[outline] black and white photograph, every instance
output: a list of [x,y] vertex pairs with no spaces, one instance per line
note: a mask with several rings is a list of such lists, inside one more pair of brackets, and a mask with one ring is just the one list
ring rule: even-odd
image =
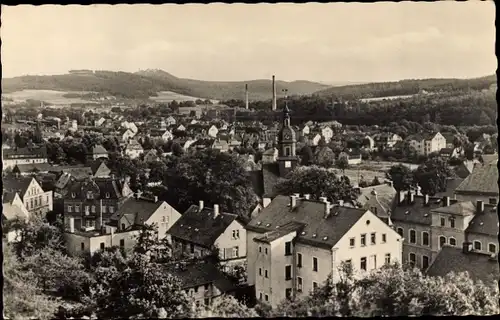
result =
[[495,3],[491,1],[404,2],[332,3],[181,4],[1,5],[1,74],[3,319],[102,319],[459,316],[490,316],[500,313],[499,225],[498,206],[499,198]]

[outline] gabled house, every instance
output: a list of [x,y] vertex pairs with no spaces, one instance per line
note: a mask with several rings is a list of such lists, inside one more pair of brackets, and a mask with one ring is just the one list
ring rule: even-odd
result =
[[476,167],[469,176],[467,176],[459,186],[455,189],[455,198],[464,201],[471,201],[482,200],[487,203],[493,198],[498,200],[499,196],[498,179],[498,170],[496,162],[491,162],[491,163]]
[[125,146],[124,150],[124,154],[132,159],[135,159],[139,157],[144,151],[144,150],[140,143],[134,140],[132,140]]
[[166,118],[165,121],[165,122],[167,126],[171,126],[176,124],[176,119],[172,116],[170,116]]
[[120,137],[122,142],[126,143],[135,136],[135,133],[131,130],[127,128],[120,130]]
[[165,141],[172,140],[174,137],[172,133],[168,130],[161,130],[152,129],[149,134],[150,137],[152,138],[161,139]]
[[378,268],[387,263],[401,261],[402,237],[389,227],[374,214],[367,210],[333,205],[324,198],[316,201],[305,198],[298,198],[294,195],[289,197],[285,196],[278,196],[253,219],[247,224],[247,257],[248,285],[255,285],[256,298],[265,302],[274,307],[284,300],[305,295],[322,285],[330,275],[336,283],[339,274],[338,269],[342,262],[351,265],[357,275]]
[[398,195],[391,182],[375,186],[372,186],[364,188],[359,188],[359,195],[356,200],[358,207],[369,210],[376,215],[383,221],[390,226],[392,226],[391,215],[392,210],[398,199]]
[[187,128],[183,125],[181,124],[175,129],[178,131],[185,131],[186,129]]
[[105,161],[100,160],[96,160],[90,164],[90,167],[92,171],[92,175],[97,178],[103,178],[110,177],[111,173],[111,171],[108,166],[107,166]]
[[438,132],[427,132],[423,134],[418,134],[408,137],[409,144],[416,150],[419,155],[428,155],[434,152],[439,152],[441,149],[446,148],[446,141],[444,137]]
[[109,157],[109,155],[106,149],[101,145],[96,145],[90,150],[87,155],[87,161],[90,162],[99,159],[108,159]]
[[36,174],[41,173],[48,173],[50,170],[52,166],[50,164],[46,163],[34,163],[32,164],[16,164],[12,170],[13,173],[23,175],[23,176]]
[[222,152],[228,152],[229,150],[229,146],[226,140],[216,139],[212,147],[214,149],[220,150]]
[[176,255],[190,255],[196,257],[202,257],[212,254],[216,247],[219,251],[219,257],[222,263],[225,264],[244,261],[247,253],[246,248],[246,232],[237,215],[221,212],[218,205],[214,205],[212,209],[204,206],[204,202],[200,200],[199,205],[192,205],[177,221],[170,229],[167,233],[171,236],[172,242]]
[[103,125],[106,120],[106,119],[102,117],[100,118],[99,119],[94,122],[96,123],[94,123],[96,127],[98,127],[102,125]]
[[53,209],[53,195],[52,191],[44,191],[39,182],[33,177],[3,177],[3,188],[4,192],[17,193],[19,196],[30,215],[37,214],[41,216]]
[[314,133],[309,134],[308,139],[308,144],[312,146],[316,146],[318,145],[320,140],[321,140],[322,136],[318,133],[312,132]]
[[144,162],[153,162],[158,160],[159,158],[158,153],[156,149],[151,149],[147,151],[146,150],[144,157]]
[[208,129],[207,132],[208,135],[214,138],[217,137],[218,131],[219,131],[217,127],[215,125],[211,125]]

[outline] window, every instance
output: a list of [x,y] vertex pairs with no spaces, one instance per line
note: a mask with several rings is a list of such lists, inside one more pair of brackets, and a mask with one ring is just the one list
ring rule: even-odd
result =
[[80,206],[79,205],[75,205],[75,212],[80,212]]
[[285,256],[288,256],[292,254],[291,243],[292,242],[285,242]]
[[422,267],[423,269],[427,269],[429,265],[429,257],[424,255],[423,257],[422,255]]
[[479,241],[475,240],[474,243],[474,250],[476,250],[481,251],[482,249],[482,243]]
[[34,207],[33,202],[34,199],[32,199],[34,198],[30,199],[30,205],[32,209]]
[[414,230],[409,230],[409,242],[413,244],[417,243],[416,242],[416,231]]
[[94,213],[96,212],[96,208],[95,205],[92,205],[91,208],[91,212]]
[[265,278],[268,278],[268,270],[265,270]]
[[317,282],[313,282],[313,290],[316,290],[318,287],[318,283]]
[[194,292],[197,293],[198,293],[198,291],[199,287],[197,286],[194,288]]
[[490,243],[488,247],[488,251],[491,253],[496,254],[496,244]]
[[196,307],[199,307],[200,305],[200,301],[197,300],[196,303]]
[[387,241],[387,235],[386,234],[382,234],[382,243],[386,243]]
[[301,253],[297,253],[297,267],[300,267],[298,268],[302,267],[302,255]]
[[122,239],[120,241],[120,247],[124,247],[125,245],[125,241],[126,240]]
[[235,247],[233,247],[233,258],[235,258],[239,257],[239,247],[237,246]]
[[265,296],[265,301],[268,302],[269,300],[269,298],[267,294]]
[[261,292],[259,295],[259,300],[262,300],[263,299],[263,295]]
[[101,207],[102,213],[106,213],[106,206],[103,206]]
[[290,147],[285,147],[285,151],[284,149],[285,156],[290,156]]
[[372,245],[376,244],[376,233],[371,233],[371,243]]
[[291,274],[292,272],[291,267],[292,266],[288,265],[286,266],[285,267],[285,280],[291,280],[292,276]]
[[72,206],[70,205],[69,204],[67,209],[70,214],[72,211]]
[[451,228],[455,228],[455,220],[456,219],[452,218],[450,220],[450,226]]
[[449,240],[449,244],[452,246],[456,246],[456,239],[452,237],[450,237]]
[[367,264],[366,257],[362,257],[360,263],[360,268],[361,270],[365,270],[365,272],[367,268]]
[[385,255],[385,264],[390,264],[391,262],[391,255],[392,254],[388,253],[386,254]]
[[232,235],[234,240],[235,239],[239,239],[239,230],[233,230]]
[[422,231],[422,245],[425,246],[429,246],[429,233],[424,231],[423,233]]
[[83,241],[81,244],[81,250],[84,251],[85,249],[85,245]]
[[205,298],[204,301],[204,303],[207,307],[210,303],[210,299],[209,298]]
[[190,244],[190,251],[193,255],[194,251],[194,244]]
[[286,288],[285,293],[286,300],[287,299],[291,299],[292,297],[292,289],[290,288]]
[[89,210],[90,210],[89,206],[85,206],[85,214],[88,215],[89,214]]
[[361,246],[366,246],[366,234],[362,234],[361,237]]
[[409,253],[409,262],[412,267],[415,266],[416,259],[416,255],[413,253]]
[[285,161],[285,168],[291,168],[291,161]]
[[121,225],[121,230],[125,230],[126,228],[126,226],[123,222]]
[[259,276],[262,276],[262,268],[259,268]]
[[350,246],[352,249],[355,245],[355,238],[351,238],[349,239],[350,245]]
[[37,206],[38,206],[38,200],[36,197],[34,200],[34,205]]
[[106,243],[102,242],[100,244],[100,249],[103,250],[105,249],[105,244]]
[[259,247],[259,253],[263,252],[262,251],[262,247],[260,245]]
[[317,272],[318,270],[318,259],[315,257],[313,257],[313,271]]
[[440,248],[444,247],[442,246],[446,244],[446,237],[442,236],[440,236],[439,239],[439,248]]
[[267,256],[268,252],[268,248],[265,248],[265,253]]
[[397,229],[397,233],[401,236],[403,237],[403,231],[404,233],[403,229],[404,228],[398,227]]
[[445,226],[445,219],[446,218],[442,217],[441,216],[440,221],[441,226]]
[[297,277],[297,290],[298,292],[302,292],[303,284],[303,279],[301,277]]

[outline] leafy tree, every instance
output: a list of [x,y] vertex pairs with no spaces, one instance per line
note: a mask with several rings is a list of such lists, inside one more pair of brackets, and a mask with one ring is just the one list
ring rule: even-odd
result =
[[439,192],[445,192],[447,183],[446,185],[447,178],[452,175],[452,171],[449,167],[448,163],[443,159],[439,157],[431,157],[424,163],[418,167],[414,174],[414,178],[416,183],[422,188],[422,193],[427,194],[432,196]]
[[45,320],[54,318],[55,313],[61,304],[59,300],[51,297],[42,293],[42,290],[38,287],[33,273],[22,270],[22,265],[10,245],[3,243],[3,295],[4,317],[12,319],[23,319],[32,318]]
[[13,230],[18,230],[19,240],[13,244],[13,248],[19,258],[23,259],[28,256],[31,256],[46,248],[53,249],[57,251],[64,251],[63,239],[63,235],[60,228],[51,225],[39,217],[33,215],[29,221],[19,220],[15,220],[10,226]]
[[207,308],[202,308],[198,309],[197,313],[197,317],[202,318],[214,317],[225,318],[253,318],[259,316],[257,312],[253,309],[247,307],[239,302],[232,296],[223,295],[214,301],[212,305]]
[[349,179],[345,176],[338,178],[334,171],[316,166],[312,166],[310,167],[300,167],[293,171],[286,178],[279,181],[276,187],[279,192],[286,195],[297,193],[304,194],[310,194],[312,198],[319,199],[319,197],[327,197],[329,201],[334,202],[341,200],[348,201],[356,199],[357,195],[350,183]]
[[114,268],[98,268],[95,273],[100,281],[96,282],[92,288],[88,303],[92,305],[98,318],[116,319],[123,318],[138,317],[142,318],[147,317],[184,317],[190,314],[191,304],[178,279],[165,272],[161,265],[153,263],[144,255],[134,254],[127,262],[127,267],[121,272]]
[[177,143],[173,143],[171,149],[172,147],[172,151],[173,155],[174,155],[178,157],[182,156],[184,153],[184,149]]
[[371,186],[376,186],[381,184],[381,183],[378,178],[379,177],[375,176],[371,183]]
[[414,179],[412,171],[406,166],[400,164],[392,166],[386,174],[388,179],[390,179],[393,183],[394,188],[398,191],[404,191],[409,189],[414,183]]
[[335,162],[335,155],[334,153],[329,147],[325,146],[320,148],[318,145],[318,151],[316,152],[315,159],[315,163],[320,166],[327,168],[328,168],[332,167]]
[[358,184],[359,187],[361,188],[365,188],[369,186],[369,184],[363,179],[361,179]]
[[340,169],[342,172],[344,176],[345,174],[345,168],[346,170],[349,166],[347,158],[343,157],[341,157],[335,161],[335,163],[336,167]]
[[311,148],[307,145],[300,150],[301,161],[302,165],[308,165],[312,163],[314,159],[313,158],[313,154]]

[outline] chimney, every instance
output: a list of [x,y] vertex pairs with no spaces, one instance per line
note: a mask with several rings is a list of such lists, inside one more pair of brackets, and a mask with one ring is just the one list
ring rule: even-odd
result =
[[74,233],[75,230],[74,225],[74,219],[75,218],[71,217],[69,219],[69,231],[70,233]]
[[154,196],[154,202],[157,203],[158,201],[158,196]]
[[263,207],[265,208],[271,203],[271,199],[269,198],[263,198]]
[[484,202],[481,200],[477,200],[477,206],[476,204],[477,212],[478,214],[484,212]]
[[429,196],[430,195],[426,194],[424,196],[424,205],[428,205],[429,203]]
[[310,194],[304,194],[304,199],[309,200],[310,198]]
[[443,206],[446,207],[450,206],[450,197],[446,196],[444,197],[443,198]]
[[467,253],[471,251],[472,247],[472,243],[468,242],[463,242],[463,247],[462,249],[463,253]]
[[248,110],[249,108],[248,92],[248,84],[245,84],[245,109]]
[[326,197],[319,197],[319,201],[322,202],[327,203],[328,202]]
[[412,204],[413,204],[415,200],[414,198],[415,194],[410,192],[409,195],[409,203]]
[[273,89],[272,96],[272,109],[273,111],[277,110],[276,90],[275,76],[274,74],[272,77],[272,91]]
[[292,208],[296,207],[297,201],[297,199],[295,195],[291,195],[290,198],[290,207]]
[[214,219],[218,217],[219,215],[219,206],[218,204],[214,204],[213,209],[214,215]]
[[324,218],[327,219],[330,215],[331,206],[329,201],[324,201]]
[[200,200],[199,203],[199,211],[201,212],[203,210],[204,206],[204,201]]

